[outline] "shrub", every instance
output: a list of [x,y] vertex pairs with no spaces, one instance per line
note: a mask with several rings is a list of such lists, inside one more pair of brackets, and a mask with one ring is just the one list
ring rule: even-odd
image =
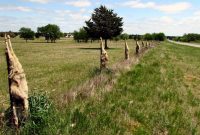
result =
[[42,93],[41,95],[35,94],[29,98],[29,108],[30,110],[29,115],[29,119],[28,119],[26,124],[25,125],[22,129],[22,134],[41,134],[43,130],[48,124],[49,120],[52,119],[53,107],[52,103],[49,99],[49,98],[46,93]]

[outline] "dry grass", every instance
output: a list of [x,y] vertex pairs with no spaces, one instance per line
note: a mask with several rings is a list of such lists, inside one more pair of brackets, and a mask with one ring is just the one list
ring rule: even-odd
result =
[[[97,75],[92,78],[81,85],[77,87],[73,88],[65,93],[63,97],[59,103],[61,106],[65,106],[63,104],[68,104],[73,101],[77,99],[81,99],[82,100],[86,98],[91,97],[98,99],[101,97],[98,95],[102,95],[106,92],[110,92],[113,88],[114,85],[116,85],[117,80],[121,74],[130,70],[132,66],[136,65],[139,61],[139,60],[147,50],[149,48],[142,48],[142,49],[138,55],[134,55],[128,60],[124,60],[116,63],[112,65],[109,69],[105,69],[103,72],[99,71],[99,75]],[[57,97],[61,97],[60,95]],[[100,92],[99,94],[98,89]],[[153,45],[152,47],[154,47]],[[101,90],[99,90],[100,88]],[[62,104],[60,104],[61,102]]]
[[[24,69],[27,76],[28,84],[30,91],[30,96],[31,93],[47,91],[52,98],[56,101],[58,100],[55,97],[60,94],[83,84],[92,78],[98,73],[99,66],[99,42],[89,43],[76,43],[71,39],[62,39],[54,43],[45,43],[44,39],[39,39],[31,41],[29,40],[27,44],[24,40],[17,38],[11,40],[13,44],[14,51],[22,64]],[[7,69],[5,55],[5,45],[4,40],[5,39],[1,38],[0,49],[0,84],[1,107],[5,109],[5,107],[9,102],[7,73]],[[111,68],[113,64],[124,60],[124,41],[120,41],[116,42],[113,41],[108,43],[111,49],[108,50],[109,58],[108,68]],[[134,53],[135,45],[134,41],[129,40],[128,42],[130,49],[130,57],[133,57]]]

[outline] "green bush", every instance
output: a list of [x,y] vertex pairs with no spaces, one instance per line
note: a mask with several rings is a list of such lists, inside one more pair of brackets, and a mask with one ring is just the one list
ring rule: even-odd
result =
[[29,106],[30,110],[29,114],[29,118],[26,123],[25,125],[22,129],[22,134],[41,134],[44,128],[48,126],[48,123],[51,118],[52,120],[53,108],[52,102],[49,99],[49,98],[46,93],[40,94],[42,95],[35,94],[29,98]]

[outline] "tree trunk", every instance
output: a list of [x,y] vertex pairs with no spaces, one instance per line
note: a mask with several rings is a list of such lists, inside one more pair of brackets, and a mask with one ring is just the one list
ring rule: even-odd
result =
[[105,39],[105,49],[109,49],[109,48],[107,44],[107,39]]

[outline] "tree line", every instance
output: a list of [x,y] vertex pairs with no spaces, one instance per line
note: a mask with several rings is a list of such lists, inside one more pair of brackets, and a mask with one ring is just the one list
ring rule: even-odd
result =
[[59,26],[58,26],[54,24],[48,24],[48,25],[40,27],[37,28],[37,32],[36,33],[32,30],[29,28],[22,27],[19,31],[20,35],[20,38],[24,38],[26,41],[27,43],[27,40],[34,40],[34,38],[46,37],[45,38],[45,39],[49,44],[49,42],[53,43],[53,42],[55,43],[57,39],[59,39],[62,35],[63,37],[63,34],[60,29]]
[[[125,33],[121,33],[123,32],[123,27],[124,21],[123,23],[123,18],[118,16],[119,15],[112,10],[102,5],[98,8],[94,9],[94,11],[91,16],[90,20],[85,21],[85,26],[84,26],[77,31],[73,31],[74,40],[78,42],[88,42],[88,40],[92,40],[91,41],[99,39],[99,36],[103,38],[105,42],[105,48],[109,48],[107,44],[107,40],[113,40],[117,41],[123,39],[123,40],[127,39],[144,40],[148,40],[146,41],[152,40],[156,40],[161,41],[165,40],[165,36],[164,33],[152,33],[154,34],[147,33],[144,35],[130,35]],[[40,27],[37,28],[37,32],[36,33],[32,30],[30,28],[26,28],[24,27],[19,30],[19,34],[22,39],[23,37],[26,41],[30,40],[33,40],[34,38],[45,37],[45,40],[52,43],[57,41],[56,40],[65,35],[60,31],[60,27],[54,24],[48,24],[48,25]]]
[[[167,38],[166,37],[164,33],[151,33],[153,34],[147,33],[143,35],[136,35],[124,33],[121,34],[115,37],[111,37],[110,40],[116,41],[123,40],[131,39],[138,40],[144,40],[149,41],[153,40],[158,41],[163,41]],[[91,42],[95,40],[99,40],[99,38],[94,38],[90,37],[90,36],[84,28],[80,28],[79,31],[74,31],[74,40],[79,43],[82,42],[88,42],[90,40]]]
[[20,28],[19,32],[14,32],[10,31],[6,32],[0,32],[0,36],[3,37],[4,37],[5,33],[9,35],[13,38],[17,36],[21,36],[19,37],[22,38],[27,41],[30,40],[34,40],[36,38],[45,37],[45,39],[48,43],[49,42],[53,43],[54,42],[61,37],[63,37],[63,36],[68,34],[66,33],[62,33],[59,27],[60,26],[58,26],[54,24],[48,24],[48,25],[40,27],[37,28],[37,32],[35,32],[30,28],[24,27]]
[[200,34],[192,33],[188,33],[190,34],[185,34],[182,36],[177,37],[173,37],[172,40],[176,41],[187,42],[200,41]]
[[4,32],[0,32],[0,37],[4,37],[5,35],[5,33],[8,35],[10,35],[11,38],[14,38],[19,35],[19,32],[7,31],[8,32]]

